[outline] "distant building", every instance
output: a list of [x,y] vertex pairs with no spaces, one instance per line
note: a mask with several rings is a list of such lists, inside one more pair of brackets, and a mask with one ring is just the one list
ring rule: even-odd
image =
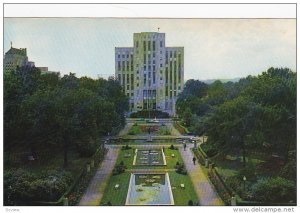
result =
[[[35,67],[35,62],[31,61],[28,61],[27,50],[26,48],[19,48],[21,49],[13,48],[11,44],[11,48],[5,53],[4,60],[3,68],[4,66],[4,71],[12,71],[16,70],[17,67],[27,66],[31,67]],[[39,70],[40,68],[41,74],[60,73],[55,71],[50,71],[49,72],[48,67],[37,67]]]
[[29,65],[35,64],[33,62],[28,62],[27,52],[26,48],[19,48],[21,49],[13,48],[11,45],[11,48],[5,53],[4,60],[4,64],[3,64],[5,72],[6,71],[13,71],[18,67],[26,66],[29,63]]
[[175,104],[179,93],[183,90],[184,82],[184,47],[165,47],[165,33],[151,32],[143,32],[141,33],[134,33],[133,39],[134,47],[115,47],[115,76],[123,87],[125,93],[130,99],[130,108],[131,112],[150,109],[167,112],[171,115],[175,115]]

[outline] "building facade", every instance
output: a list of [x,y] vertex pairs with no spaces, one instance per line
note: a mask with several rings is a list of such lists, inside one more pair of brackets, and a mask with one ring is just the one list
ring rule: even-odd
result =
[[158,110],[166,112],[173,116],[176,114],[175,109],[175,105],[178,94],[183,90],[184,82],[184,47],[166,47],[165,38],[165,33],[151,32],[144,32],[140,33],[134,33],[133,40],[134,47],[115,47],[115,75],[122,86],[125,94],[129,97],[130,111],[134,112],[142,110]]
[[16,70],[17,67],[20,67],[28,65],[28,64],[31,65],[31,62],[28,61],[27,52],[26,48],[21,48],[19,49],[11,47],[5,54],[4,59],[4,70],[7,71],[12,71]]

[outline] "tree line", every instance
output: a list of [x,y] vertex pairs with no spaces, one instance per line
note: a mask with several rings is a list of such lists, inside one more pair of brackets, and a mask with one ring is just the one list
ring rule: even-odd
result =
[[[232,155],[241,156],[244,171],[248,171],[247,175],[259,179],[255,174],[255,169],[250,169],[251,163],[249,160],[251,153],[261,154],[267,162],[269,160],[269,166],[273,168],[269,172],[267,176],[276,178],[279,176],[285,180],[280,182],[292,184],[295,190],[296,176],[296,95],[297,88],[296,77],[296,73],[287,68],[271,68],[257,76],[250,76],[240,79],[237,83],[216,81],[209,85],[197,80],[190,80],[186,82],[183,92],[179,96],[176,106],[177,113],[187,127],[195,134],[208,136],[207,142],[202,146],[210,157],[217,155]],[[273,181],[269,179],[262,183],[263,179],[260,179],[261,189],[267,185],[271,187],[269,183]],[[261,190],[262,194],[267,190]],[[296,196],[293,191],[292,196]]]
[[4,150],[6,153],[11,151],[18,147],[27,147],[31,150],[35,150],[41,147],[50,147],[59,148],[64,150],[64,166],[67,167],[68,163],[68,151],[70,146],[75,146],[80,154],[84,156],[89,156],[93,154],[101,136],[115,133],[124,126],[125,122],[124,114],[128,109],[128,100],[122,91],[120,84],[112,78],[106,80],[101,78],[96,80],[86,77],[77,78],[73,73],[61,77],[59,73],[42,74],[38,68],[25,66],[26,67],[18,67],[15,71],[9,72],[4,72]]

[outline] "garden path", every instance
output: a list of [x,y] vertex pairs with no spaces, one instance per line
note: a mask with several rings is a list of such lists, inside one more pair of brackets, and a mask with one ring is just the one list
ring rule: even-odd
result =
[[98,206],[103,196],[104,191],[115,164],[117,159],[120,148],[107,146],[108,150],[108,151],[102,163],[97,170],[95,175],[90,182],[90,183],[86,191],[81,199],[79,203],[80,206]]
[[210,183],[210,182],[202,170],[199,164],[194,165],[192,160],[194,156],[192,151],[191,149],[195,145],[191,144],[187,144],[187,148],[185,152],[182,146],[179,149],[189,175],[191,179],[198,197],[200,205],[207,206],[213,206],[224,205],[223,201],[221,199],[218,195],[214,190],[213,186]]

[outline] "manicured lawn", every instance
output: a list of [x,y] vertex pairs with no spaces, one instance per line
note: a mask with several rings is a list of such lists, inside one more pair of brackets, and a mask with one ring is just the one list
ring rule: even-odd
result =
[[[135,152],[135,148],[133,146],[132,149],[126,150],[121,150],[118,157],[117,162],[118,165],[122,160],[127,168],[128,169],[139,169],[143,168],[148,169],[174,169],[175,166],[177,162],[181,163],[183,162],[180,154],[178,150],[172,150],[168,148],[165,148],[164,151],[167,165],[165,166],[147,166],[133,165],[133,161]],[[174,154],[174,157],[172,157],[172,154]],[[131,155],[130,156],[130,157],[127,156]]]
[[148,128],[152,129],[152,135],[171,135],[171,133],[168,127],[164,125],[156,124],[135,124],[129,129],[128,134],[129,135],[133,135],[148,134]]
[[142,134],[143,133],[139,125],[134,125],[129,129],[128,134],[131,135],[135,135]]
[[[108,203],[106,202],[110,202],[113,206],[124,205],[125,205],[128,189],[131,173],[127,172],[120,174],[111,176],[109,181],[107,185],[102,199],[100,205],[104,205]],[[118,184],[119,184],[119,188],[117,189],[115,189],[115,185]]]
[[[175,172],[169,172],[169,175],[172,189],[175,205],[185,206],[188,205],[188,201],[191,200],[193,201],[194,205],[199,202],[198,201],[197,195],[194,189],[194,187],[188,175],[185,175],[179,174]],[[184,184],[185,188],[184,189],[180,187],[180,184]]]

